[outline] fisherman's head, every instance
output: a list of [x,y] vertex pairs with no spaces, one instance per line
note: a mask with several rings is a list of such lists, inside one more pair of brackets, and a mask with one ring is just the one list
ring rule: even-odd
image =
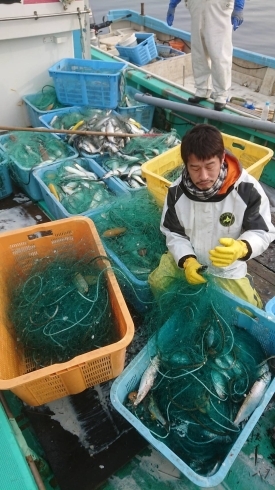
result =
[[206,190],[211,188],[216,181],[220,173],[221,165],[224,159],[225,153],[224,145],[221,132],[214,126],[207,124],[198,124],[183,136],[181,147],[181,155],[189,175],[193,183],[199,190]]

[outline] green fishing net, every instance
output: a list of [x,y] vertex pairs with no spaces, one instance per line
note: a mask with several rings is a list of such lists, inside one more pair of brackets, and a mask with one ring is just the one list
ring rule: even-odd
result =
[[[66,112],[56,113],[49,122],[50,127],[57,129],[64,129],[66,130],[71,129],[77,124],[81,122],[90,121],[90,123],[94,122],[100,117],[106,116],[107,111],[98,109],[94,109],[89,107],[81,107],[79,108],[67,108]],[[83,124],[77,129],[82,129]]]
[[50,111],[56,109],[65,107],[63,104],[59,103],[58,98],[57,100],[56,92],[54,87],[49,85],[45,85],[40,92],[32,96],[30,101],[32,105],[36,107],[38,110],[43,111]]
[[174,182],[175,180],[181,176],[183,169],[183,165],[181,165],[165,173],[161,176],[166,179],[170,182]]
[[85,159],[74,159],[65,161],[56,166],[52,169],[47,169],[42,175],[42,179],[49,189],[66,210],[71,214],[78,214],[89,211],[92,211],[99,207],[108,205],[114,200],[116,196],[110,189],[105,182],[101,180],[91,169],[89,161]]
[[4,161],[6,158],[4,154],[0,152],[0,163],[4,162]]
[[146,181],[143,179],[142,174],[141,165],[179,144],[176,132],[173,130],[169,133],[149,133],[140,137],[133,138],[127,143],[123,149],[115,153],[105,154],[96,157],[97,162],[108,171],[108,176],[115,176],[123,181],[128,188],[139,188],[146,185]]
[[152,387],[143,399],[135,405],[139,383],[134,392],[129,393],[125,403],[127,407],[151,432],[154,437],[165,444],[196,473],[208,477],[217,471],[239,435],[243,424],[234,423],[238,412],[255,381],[268,372],[267,357],[259,342],[246,330],[237,326],[233,310],[225,295],[217,292],[214,282],[210,281],[204,286],[191,286],[183,279],[174,281],[168,289],[160,295],[144,318],[143,328],[149,336],[153,334],[148,345],[149,369],[156,363],[155,376],[149,375]]
[[[12,323],[17,340],[21,344],[36,368],[47,366],[57,362],[64,362],[76,356],[113,343],[118,340],[112,323],[111,304],[107,287],[104,269],[99,268],[97,258],[91,259],[90,251],[84,254],[81,260],[77,260],[68,253],[57,254],[55,260],[46,256],[34,262],[33,266],[24,279],[15,273],[11,275],[9,282],[9,317]],[[106,268],[110,264],[106,260]]]
[[[161,210],[145,188],[132,193],[130,198],[127,199],[123,196],[117,198],[108,211],[102,213],[94,217],[93,220],[104,245],[114,253],[122,263],[134,276],[140,280],[145,281],[150,273],[158,264],[161,256],[166,249],[165,238],[160,231],[160,226]],[[121,280],[122,276],[120,273],[117,280]]]
[[[60,159],[65,159],[72,155],[72,149],[60,139],[48,133],[41,133],[29,131],[14,131],[5,136],[2,142],[5,153],[9,156],[21,166],[29,170],[38,165],[44,162],[50,163]],[[11,163],[11,169],[13,166]]]

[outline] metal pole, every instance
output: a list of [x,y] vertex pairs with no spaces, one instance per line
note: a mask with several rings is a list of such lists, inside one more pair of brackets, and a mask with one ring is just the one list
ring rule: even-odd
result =
[[53,17],[66,16],[71,15],[88,14],[92,11],[89,9],[83,10],[77,9],[77,11],[67,12],[58,13],[46,14],[41,14],[39,15],[35,10],[33,15],[27,16],[12,17],[0,18],[0,22],[9,21],[26,20],[30,19],[37,20],[40,18]]
[[275,134],[275,123],[257,120],[242,116],[238,116],[204,108],[176,102],[151,96],[148,96],[139,94],[135,94],[134,99],[143,103],[152,105],[175,111],[182,112],[207,119],[215,120],[227,123],[254,129],[263,132]]

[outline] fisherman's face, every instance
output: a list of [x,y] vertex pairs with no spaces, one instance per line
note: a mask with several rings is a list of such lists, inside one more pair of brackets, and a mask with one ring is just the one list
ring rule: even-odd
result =
[[188,173],[192,181],[198,189],[203,190],[207,190],[211,188],[216,181],[219,175],[222,161],[223,161],[225,154],[223,155],[223,159],[221,160],[216,156],[203,160],[199,160],[193,153],[189,157],[187,164]]

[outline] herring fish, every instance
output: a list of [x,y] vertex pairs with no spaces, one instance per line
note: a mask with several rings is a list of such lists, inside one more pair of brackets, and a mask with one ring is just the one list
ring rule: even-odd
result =
[[152,387],[155,379],[157,375],[160,363],[160,360],[157,354],[151,361],[149,365],[144,372],[141,378],[137,396],[135,401],[134,402],[134,406],[137,406],[145,397],[149,391]]
[[244,402],[240,408],[234,421],[234,425],[239,425],[242,421],[249,417],[257,407],[261,401],[268,386],[271,380],[271,374],[268,369],[258,380],[256,380],[251,389],[249,393],[246,397]]

